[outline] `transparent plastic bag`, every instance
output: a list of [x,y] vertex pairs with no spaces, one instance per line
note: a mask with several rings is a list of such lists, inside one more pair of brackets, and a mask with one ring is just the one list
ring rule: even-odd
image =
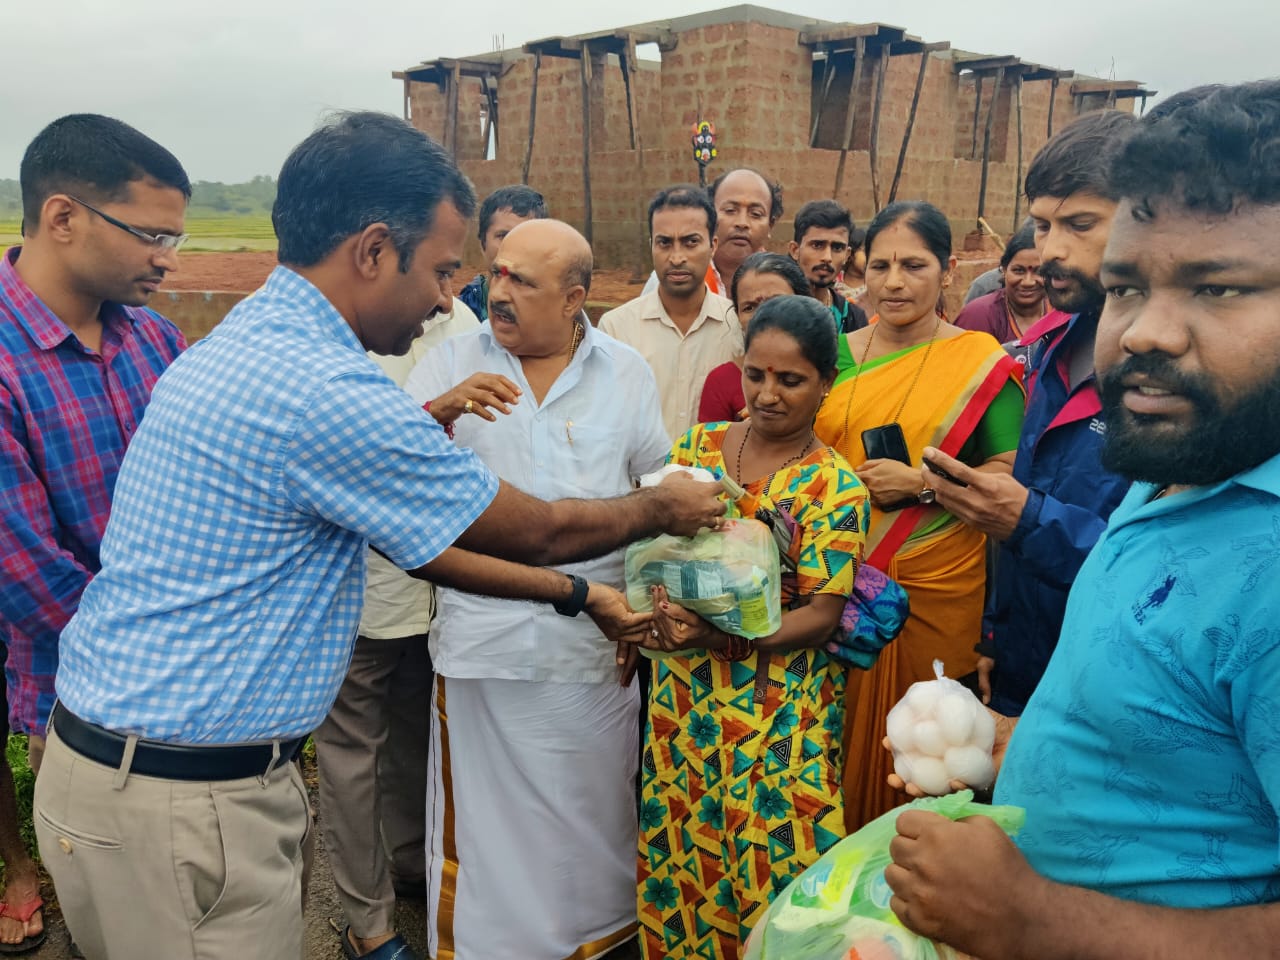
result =
[[991,818],[1007,833],[1014,836],[1024,823],[1025,813],[1020,807],[974,804],[971,790],[945,796],[925,798],[884,814],[834,846],[780,893],[753,929],[744,949],[743,960],[956,960],[955,950],[907,930],[890,908],[892,893],[883,876],[890,861],[889,847],[896,834],[897,818],[907,809],[929,810],[955,820],[979,814]]
[[949,793],[951,780],[958,780],[976,789],[987,789],[996,778],[992,756],[995,734],[994,718],[972,692],[956,681],[945,676],[942,661],[933,660],[935,680],[915,682],[890,711],[886,720],[887,735],[894,754],[895,771],[905,782],[914,783],[925,793],[939,795]]
[[[628,605],[639,613],[652,610],[651,586],[664,585],[671,601],[694,612],[727,633],[753,638],[770,635],[781,627],[780,561],[770,529],[756,520],[730,519],[717,531],[706,530],[689,539],[663,535],[634,543],[625,552],[625,573]],[[646,655],[663,656],[647,649]]]

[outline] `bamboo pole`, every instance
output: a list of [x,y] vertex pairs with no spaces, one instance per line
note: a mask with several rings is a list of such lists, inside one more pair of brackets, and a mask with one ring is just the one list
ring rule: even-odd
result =
[[888,46],[882,46],[879,51],[879,60],[876,79],[876,90],[874,99],[872,121],[869,144],[869,162],[874,209],[877,214],[880,210],[880,184],[878,158],[878,143],[883,93],[887,75],[887,69],[890,57]]
[[978,132],[982,95],[983,79],[981,74],[975,75],[975,104],[972,125],[972,134],[971,159],[977,159],[978,136]]
[[591,149],[590,89],[592,70],[589,43],[583,41],[581,53],[582,148],[583,162],[583,179],[584,225],[583,234],[589,245],[593,242],[592,232],[593,216],[590,167]]
[[856,102],[866,50],[866,37],[859,36],[855,40],[855,57],[841,152],[838,162],[832,198],[838,199],[842,189],[847,156],[851,145],[856,113]]
[[905,131],[900,149],[893,179],[888,198],[888,204],[895,201],[903,170],[925,78],[929,56],[929,50],[926,46],[921,52],[921,58]]
[[995,81],[987,114],[984,132],[981,177],[978,207],[978,217],[982,218],[985,214],[985,203],[988,183],[991,137],[995,109],[998,101],[1004,76],[1004,67],[999,67],[996,72]]
[[635,150],[639,149],[639,143],[635,117],[634,95],[632,84],[633,71],[635,67],[635,37],[628,34],[626,48],[620,58],[621,71],[625,90],[630,140],[630,149]]
[[461,78],[460,65],[455,62],[450,75],[447,114],[446,120],[448,132],[447,136],[449,148],[455,161],[458,159],[458,129],[460,86]]
[[528,128],[527,142],[522,171],[522,184],[528,185],[535,131],[538,83],[540,71],[541,57],[541,52],[537,51],[534,55],[533,75],[531,87]]
[[1022,99],[1023,85],[1023,78],[1020,73],[1015,79],[1014,92],[1016,107],[1017,141],[1017,154],[1014,214],[1012,232],[1016,232],[1020,228],[1021,214],[1021,201],[1023,193],[1023,160],[1024,138]]
[[1046,137],[1051,139],[1053,135],[1053,122],[1054,110],[1058,88],[1060,82],[1059,78],[1056,76],[1052,78],[1050,96],[1047,125]]

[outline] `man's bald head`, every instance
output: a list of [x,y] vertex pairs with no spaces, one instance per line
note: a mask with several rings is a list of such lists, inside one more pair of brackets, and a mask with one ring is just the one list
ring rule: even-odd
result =
[[593,261],[589,245],[578,231],[560,220],[530,220],[517,226],[504,239],[492,265],[489,300],[490,330],[497,341],[512,354],[523,359],[542,358],[571,353],[574,334],[591,279]]
[[503,244],[518,236],[519,249],[535,256],[542,256],[557,269],[561,278],[563,289],[580,286],[589,291],[594,266],[593,255],[589,244],[579,231],[565,222],[552,219],[540,219],[521,223],[508,234]]

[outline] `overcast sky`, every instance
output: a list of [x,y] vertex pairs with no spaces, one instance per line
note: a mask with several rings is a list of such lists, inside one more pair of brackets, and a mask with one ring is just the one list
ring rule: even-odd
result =
[[[104,112],[129,122],[174,151],[194,179],[240,181],[261,173],[275,175],[285,155],[329,108],[365,108],[402,112],[402,87],[389,74],[425,59],[475,54],[493,49],[495,32],[511,47],[546,36],[582,33],[728,6],[711,0],[575,0],[384,0],[362,4],[346,0],[46,0],[42,3],[0,0],[3,76],[0,86],[0,177],[16,178],[23,148],[43,125],[65,112]],[[891,23],[930,41],[949,40],[957,48],[1022,58],[1104,77],[1141,81],[1165,94],[1206,82],[1230,82],[1280,74],[1274,39],[1280,34],[1280,6],[1259,0],[1075,0],[1068,2],[989,0],[867,0],[851,4],[777,0],[761,5],[825,20]]]

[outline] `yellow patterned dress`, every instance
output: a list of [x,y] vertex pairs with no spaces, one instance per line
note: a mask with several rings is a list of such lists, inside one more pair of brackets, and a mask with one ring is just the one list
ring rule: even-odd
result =
[[[795,650],[732,663],[717,661],[707,651],[655,660],[641,775],[638,908],[644,957],[734,960],[752,927],[776,894],[844,835],[840,748],[846,671],[822,650]],[[748,517],[760,506],[788,509],[801,531],[791,550],[797,573],[782,576],[783,609],[817,593],[849,596],[863,548],[869,510],[867,491],[842,456],[823,446],[799,463],[750,485],[737,507]],[[728,423],[697,425],[674,446],[669,462],[706,468],[719,476],[725,471],[722,447]]]

